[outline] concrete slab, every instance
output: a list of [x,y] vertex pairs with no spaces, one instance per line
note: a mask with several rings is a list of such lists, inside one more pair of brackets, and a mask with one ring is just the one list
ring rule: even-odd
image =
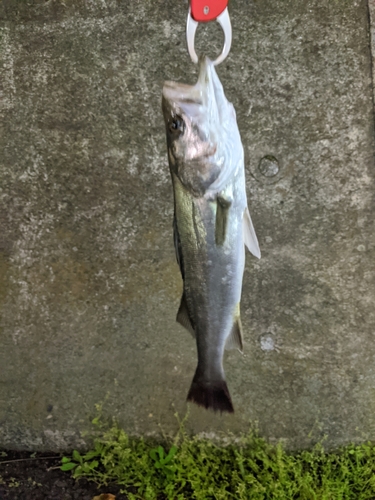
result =
[[[80,445],[96,403],[104,402],[104,413],[116,417],[129,433],[145,435],[177,429],[174,413],[185,414],[185,398],[197,363],[193,340],[174,322],[182,288],[172,242],[172,197],[160,103],[163,80],[195,81],[196,69],[188,58],[185,43],[186,1],[75,1],[23,2],[8,0],[2,3],[0,52],[2,60],[0,227],[0,447],[58,450]],[[245,356],[230,352],[224,362],[236,410],[235,416],[216,415],[192,406],[188,429],[216,437],[221,431],[246,432],[250,421],[257,421],[261,434],[272,440],[284,439],[289,448],[309,446],[327,434],[327,446],[375,438],[375,404],[374,133],[368,6],[366,1],[278,0],[231,0],[230,8],[235,36],[230,56],[217,70],[230,99],[234,103],[246,154],[249,204],[263,253],[260,262],[248,256],[243,288],[242,315],[245,333]],[[198,47],[219,51],[222,39],[219,28],[212,25],[198,31]]]

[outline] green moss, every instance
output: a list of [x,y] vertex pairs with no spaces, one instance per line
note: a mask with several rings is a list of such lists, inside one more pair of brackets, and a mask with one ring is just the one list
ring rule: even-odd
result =
[[211,499],[220,500],[230,499],[243,500],[289,500],[293,499],[308,500],[369,500],[375,498],[375,446],[369,443],[347,446],[335,452],[327,453],[320,444],[310,451],[304,451],[294,454],[286,452],[281,444],[273,446],[253,432],[226,446],[216,444],[210,440],[187,436],[182,422],[180,430],[175,439],[161,443],[130,437],[115,424],[105,431],[99,418],[93,421],[100,429],[92,450],[83,455],[75,450],[71,457],[62,458],[62,470],[71,470],[75,478],[85,477],[100,484],[116,483],[123,486],[130,499],[154,500],[158,499],[179,500],[186,499],[207,500]]

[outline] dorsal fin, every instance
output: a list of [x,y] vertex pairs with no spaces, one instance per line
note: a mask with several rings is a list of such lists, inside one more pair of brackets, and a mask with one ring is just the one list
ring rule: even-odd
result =
[[174,243],[176,258],[178,265],[179,265],[182,277],[184,280],[184,276],[183,261],[181,247],[180,239],[178,231],[176,213],[174,213],[173,224],[173,233]]
[[194,339],[195,337],[196,339],[196,335],[193,327],[191,322],[188,310],[188,305],[187,307],[185,292],[184,292],[182,296],[180,306],[177,314],[176,321],[183,326],[186,330],[190,332]]
[[243,228],[244,242],[249,251],[256,257],[260,259],[261,255],[259,245],[255,231],[252,222],[248,208],[246,206],[243,216]]

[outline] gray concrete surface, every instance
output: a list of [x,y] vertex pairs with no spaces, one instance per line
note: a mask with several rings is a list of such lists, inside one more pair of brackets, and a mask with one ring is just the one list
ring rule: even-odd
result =
[[[104,414],[116,417],[129,433],[144,435],[174,431],[178,425],[174,413],[186,413],[185,399],[196,365],[196,349],[189,335],[174,322],[182,288],[172,242],[172,198],[160,101],[165,78],[194,83],[197,70],[188,58],[185,43],[186,2],[180,0],[26,1],[4,0],[1,9],[1,47],[0,226],[0,447],[58,450],[85,444],[80,432],[88,429],[95,404],[104,401]],[[246,155],[249,205],[262,250],[260,262],[248,255],[243,288],[242,316],[245,333],[245,354],[229,353],[224,363],[236,411],[235,416],[217,415],[191,406],[188,430],[218,437],[221,431],[244,432],[256,420],[261,434],[272,440],[284,440],[288,448],[308,447],[327,434],[327,446],[375,438],[374,126],[368,10],[366,0],[230,0],[234,39],[230,57],[217,69],[228,96],[235,106]],[[198,31],[198,47],[210,46],[213,56],[221,46],[222,34],[215,24]]]

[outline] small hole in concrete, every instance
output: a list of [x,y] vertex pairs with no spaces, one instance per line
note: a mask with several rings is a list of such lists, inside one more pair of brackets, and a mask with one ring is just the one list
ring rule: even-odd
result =
[[261,174],[266,177],[272,177],[276,176],[279,172],[280,168],[279,167],[279,163],[276,157],[275,157],[271,155],[266,155],[261,159],[259,163],[259,167],[258,167]]

